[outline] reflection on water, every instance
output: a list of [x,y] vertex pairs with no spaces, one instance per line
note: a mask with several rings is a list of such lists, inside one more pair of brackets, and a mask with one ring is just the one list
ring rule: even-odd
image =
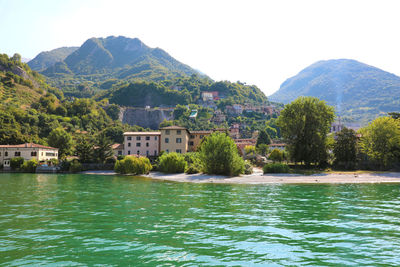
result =
[[169,265],[361,265],[398,265],[400,261],[400,189],[398,185],[279,185],[257,186],[178,183],[155,181],[138,177],[42,174],[0,174],[0,265],[11,266],[48,264],[63,265]]

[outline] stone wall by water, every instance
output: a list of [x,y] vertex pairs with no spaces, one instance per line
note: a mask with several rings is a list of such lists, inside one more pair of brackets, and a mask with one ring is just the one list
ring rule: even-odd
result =
[[138,108],[129,107],[125,108],[121,108],[120,115],[120,120],[124,123],[131,125],[137,125],[146,128],[154,129],[154,130],[159,128],[159,125],[164,119],[169,120],[173,120],[173,108],[159,108],[155,109],[149,108]]

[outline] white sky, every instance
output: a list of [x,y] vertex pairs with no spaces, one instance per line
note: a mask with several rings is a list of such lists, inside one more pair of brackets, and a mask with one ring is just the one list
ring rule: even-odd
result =
[[239,81],[257,85],[267,96],[277,90],[282,82],[316,61],[337,58],[351,58],[396,74],[400,76],[400,1],[316,0],[285,0],[267,1],[245,0],[241,1],[209,0],[194,1],[188,0],[177,1],[155,0],[126,1],[80,0],[63,1],[59,0],[0,0],[0,53],[12,54],[16,52],[27,58],[32,58],[40,52],[64,46],[79,46],[90,37],[102,37],[123,35],[131,38],[136,37],[151,47],[160,47],[180,61],[205,73],[215,80]]

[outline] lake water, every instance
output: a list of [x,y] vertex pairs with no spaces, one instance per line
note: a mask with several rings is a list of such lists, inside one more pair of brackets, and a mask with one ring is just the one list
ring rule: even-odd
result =
[[145,178],[118,176],[33,174],[0,174],[0,266],[46,265],[83,266],[107,265],[130,266],[197,266],[202,265],[237,266],[327,265],[332,266],[356,266],[365,265],[400,266],[400,185],[229,185],[180,183],[153,181]]

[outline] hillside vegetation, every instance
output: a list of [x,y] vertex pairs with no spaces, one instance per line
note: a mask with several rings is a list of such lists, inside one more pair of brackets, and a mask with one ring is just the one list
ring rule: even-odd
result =
[[[105,38],[93,38],[89,39],[80,47],[69,55],[63,60],[55,63],[41,72],[48,77],[51,84],[60,88],[68,94],[80,97],[83,96],[90,96],[100,88],[101,83],[109,79],[117,79],[127,81],[133,80],[158,81],[191,75],[199,73],[194,69],[176,60],[163,50],[159,48],[150,48],[138,39],[127,38],[122,36],[117,37],[112,36]],[[44,63],[36,60],[35,65],[44,65]]]
[[334,106],[337,112],[344,119],[366,122],[371,120],[377,116],[384,115],[388,112],[400,110],[400,98],[395,96],[400,95],[400,77],[371,66],[364,64],[354,60],[344,59],[319,61],[304,69],[297,75],[286,80],[281,86],[279,90],[269,97],[271,100],[285,103],[288,103],[300,96],[313,96],[326,101],[330,105]]
[[31,60],[27,63],[33,71],[42,71],[52,66],[57,62],[63,61],[65,58],[78,49],[78,47],[63,47],[48,51],[47,51],[39,53],[35,58]]

